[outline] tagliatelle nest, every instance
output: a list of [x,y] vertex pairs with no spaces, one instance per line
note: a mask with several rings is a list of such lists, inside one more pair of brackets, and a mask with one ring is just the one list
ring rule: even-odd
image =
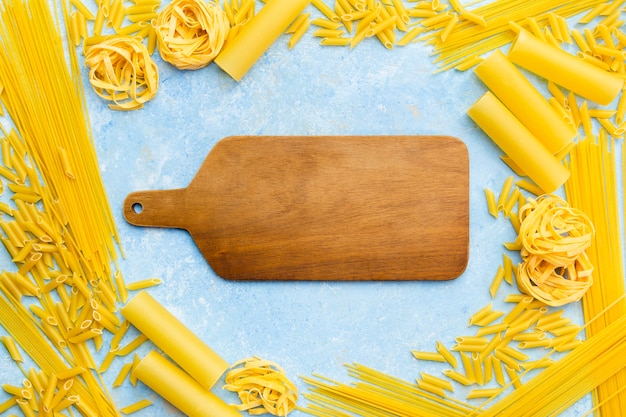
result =
[[252,357],[240,361],[234,364],[225,376],[225,389],[236,392],[242,404],[233,406],[241,411],[246,411],[252,415],[257,415],[269,413],[278,416],[285,416],[295,409],[298,396],[298,390],[294,383],[287,378],[283,369],[273,362],[261,359],[257,357]]
[[585,250],[591,245],[595,231],[590,219],[581,211],[571,207],[559,196],[545,195],[536,199],[532,199],[520,209],[519,215],[520,223],[519,238],[522,248],[520,252],[523,262],[518,266],[517,275],[518,286],[521,291],[551,306],[560,306],[580,299],[593,283],[592,276],[593,269]]
[[158,50],[163,59],[178,68],[190,70],[204,67],[213,61],[224,45],[230,28],[230,23],[225,12],[217,3],[200,0],[174,0],[160,12],[156,20],[155,27],[158,43]]
[[88,48],[85,53],[85,63],[89,68],[89,80],[94,91],[102,98],[113,103],[108,106],[113,110],[132,110],[141,108],[147,102],[154,98],[158,90],[158,84],[159,80],[158,69],[151,57],[147,47],[136,38],[127,36],[119,36],[107,39]]

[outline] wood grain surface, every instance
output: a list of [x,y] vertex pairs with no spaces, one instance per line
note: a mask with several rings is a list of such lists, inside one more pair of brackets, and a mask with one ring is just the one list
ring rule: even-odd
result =
[[467,149],[461,140],[448,136],[238,136],[223,139],[215,145],[189,185],[182,189],[140,191],[129,194],[124,203],[124,216],[129,223],[139,226],[180,228],[187,230],[215,273],[224,278],[236,280],[446,280],[458,277],[467,266],[469,239],[469,163]]

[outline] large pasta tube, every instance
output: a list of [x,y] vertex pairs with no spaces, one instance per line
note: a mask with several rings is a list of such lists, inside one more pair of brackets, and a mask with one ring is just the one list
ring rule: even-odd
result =
[[622,78],[599,68],[592,64],[584,61],[564,51],[538,39],[526,30],[522,29],[509,50],[508,56],[514,63],[579,95],[602,105],[608,105],[617,97],[624,83]]
[[549,103],[531,83],[500,50],[496,50],[480,64],[475,69],[475,73],[494,94],[552,154],[556,154],[563,150],[577,135],[576,130],[559,115]]
[[487,92],[468,110],[468,114],[489,137],[538,185],[543,191],[548,193],[553,192],[563,184],[569,176],[569,172],[539,141],[491,92]]
[[204,417],[208,416],[231,417],[241,417],[240,413],[223,401],[213,393],[203,387],[185,372],[160,354],[152,351],[141,360],[133,370],[133,375],[170,403],[189,417]]
[[308,4],[311,0],[269,0],[251,20],[243,26],[234,39],[228,41],[214,61],[218,66],[236,80],[239,81],[259,58],[286,29],[289,25]]
[[146,292],[142,291],[130,300],[121,310],[121,314],[133,325],[205,388],[209,390],[228,368],[228,363],[219,356],[190,330]]

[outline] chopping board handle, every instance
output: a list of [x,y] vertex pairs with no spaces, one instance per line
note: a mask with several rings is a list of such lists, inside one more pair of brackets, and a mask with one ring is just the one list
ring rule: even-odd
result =
[[137,226],[161,227],[187,229],[187,219],[185,214],[186,196],[186,188],[179,189],[138,191],[128,194],[124,201],[123,212],[126,221]]

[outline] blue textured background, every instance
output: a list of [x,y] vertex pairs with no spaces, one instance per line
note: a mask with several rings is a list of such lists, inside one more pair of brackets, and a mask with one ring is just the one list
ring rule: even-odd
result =
[[[163,284],[148,291],[230,363],[255,354],[280,364],[305,393],[307,389],[297,376],[317,373],[346,382],[350,381],[342,364],[355,361],[412,381],[423,371],[437,375],[444,366],[415,360],[409,352],[413,349],[434,351],[437,340],[451,347],[456,336],[475,332],[467,327],[468,316],[491,301],[487,288],[502,258],[502,243],[515,237],[508,221],[488,216],[483,190],[487,186],[497,192],[511,171],[499,161],[499,149],[466,117],[466,110],[486,89],[472,73],[451,71],[435,75],[429,48],[418,44],[386,51],[376,40],[368,39],[354,49],[318,46],[318,40],[308,34],[289,52],[285,35],[278,40],[238,84],[215,65],[196,71],[180,72],[154,55],[160,71],[160,88],[157,97],[142,110],[125,113],[110,111],[86,83],[86,92],[102,175],[122,238],[126,258],[119,263],[127,282],[153,277],[163,278]],[[283,135],[344,135],[445,134],[461,138],[468,147],[470,158],[470,257],[466,272],[456,280],[445,282],[259,282],[230,282],[215,276],[185,230],[130,227],[122,218],[122,201],[132,191],[186,187],[215,142],[228,135]],[[120,407],[146,397],[155,401],[155,405],[139,414],[148,416],[181,415],[142,385],[134,388],[127,383],[111,392]],[[0,382],[19,383],[22,379],[1,351]],[[103,378],[110,386],[124,360],[117,360]],[[565,414],[577,417],[590,408],[586,399]],[[579,305],[568,306],[566,316],[581,322]],[[217,387],[214,391],[228,402],[235,401],[236,396]],[[504,286],[494,303],[498,308],[505,292],[516,292]],[[456,398],[464,399],[467,390],[457,386]],[[146,353],[151,346],[145,344],[139,352]]]

